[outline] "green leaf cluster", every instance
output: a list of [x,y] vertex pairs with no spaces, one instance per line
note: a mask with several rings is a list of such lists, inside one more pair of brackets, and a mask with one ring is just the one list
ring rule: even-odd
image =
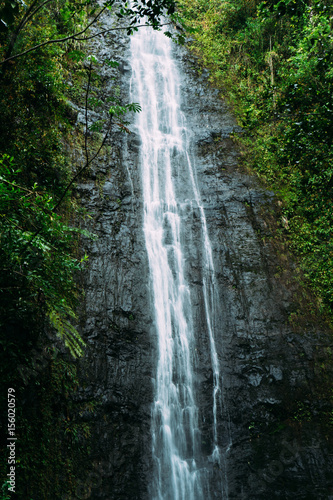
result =
[[[78,221],[77,206],[69,191],[62,204],[55,209],[73,175],[67,151],[72,126],[68,118],[66,100],[66,83],[71,65],[66,53],[81,47],[66,46],[46,46],[6,65],[1,65],[0,84],[0,349],[1,380],[4,388],[13,386],[20,395],[17,409],[19,438],[22,446],[17,467],[17,490],[20,498],[55,498],[61,496],[61,489],[66,490],[71,473],[70,454],[62,448],[63,426],[62,420],[68,404],[65,394],[66,373],[74,368],[70,362],[62,362],[57,377],[61,386],[61,394],[55,395],[55,388],[50,384],[53,374],[47,357],[42,369],[35,370],[33,353],[39,344],[46,347],[56,341],[55,333],[61,338],[69,353],[76,357],[82,355],[84,344],[76,329],[78,321],[74,312],[81,294],[74,278],[84,264],[85,258],[81,259],[78,250],[80,231],[75,227]],[[87,12],[83,4],[75,15],[63,16],[70,2],[60,1],[47,3],[18,31],[19,26],[33,4],[36,8],[44,2],[28,2],[20,6],[0,36],[0,57],[4,58],[11,52],[16,53],[36,44],[48,37],[56,37],[86,21]],[[5,413],[6,394],[3,390],[0,402],[1,413]],[[7,463],[1,461],[1,480],[7,477]],[[8,6],[8,1],[0,3],[0,18],[3,14],[2,6]],[[7,455],[5,449],[1,447],[1,454],[5,459]],[[25,378],[30,389],[24,390]],[[59,412],[53,405],[59,403]]]
[[201,57],[203,64],[211,69],[211,80],[220,87],[223,94],[231,103],[240,123],[247,132],[239,141],[246,146],[246,162],[282,199],[281,225],[293,251],[298,257],[303,274],[315,293],[318,301],[312,306],[333,317],[333,254],[332,239],[333,213],[332,203],[333,185],[333,150],[332,146],[333,130],[333,7],[331,3],[319,0],[236,0],[232,2],[221,0],[180,0],[180,14],[193,30],[191,48]]
[[15,166],[14,159],[4,155],[0,160],[0,309],[0,320],[1,330],[6,330],[6,326],[14,316],[17,322],[23,322],[26,314],[34,314],[42,318],[45,313],[73,355],[81,355],[83,342],[68,320],[75,317],[73,310],[78,294],[74,281],[74,272],[80,269],[81,263],[73,254],[73,237],[78,231],[64,223],[61,216],[54,212],[55,200],[46,189],[40,189],[36,183],[28,187],[19,184],[22,171]]
[[[21,448],[17,471],[17,489],[19,498],[60,498],[75,491],[75,473],[80,472],[78,456],[85,456],[83,446],[90,433],[88,424],[77,421],[71,398],[77,384],[75,358],[82,355],[85,345],[77,330],[78,319],[75,312],[82,293],[75,279],[88,257],[80,258],[79,244],[81,235],[93,237],[86,232],[78,229],[83,212],[72,192],[76,182],[99,156],[101,149],[116,126],[127,133],[126,113],[141,111],[137,103],[124,104],[120,98],[120,89],[115,82],[112,95],[107,99],[103,96],[98,59],[86,54],[87,40],[97,35],[89,27],[109,10],[119,18],[109,31],[120,29],[132,33],[143,15],[147,16],[146,23],[158,30],[163,12],[175,9],[173,0],[121,2],[107,1],[101,5],[92,0],[0,0],[0,341],[1,379],[4,387],[16,387],[19,396],[17,433]],[[101,119],[82,128],[76,126],[76,106],[83,108],[98,108]],[[43,355],[57,342],[55,332],[67,348],[55,360]],[[2,486],[7,476],[6,445],[1,443],[0,477]],[[83,152],[83,164],[74,163],[69,151],[73,144]],[[0,399],[0,410],[5,414],[6,400],[4,391]],[[110,60],[106,62],[116,72],[119,62]],[[74,453],[75,445],[80,447],[79,454]],[[74,102],[73,109],[68,101]]]

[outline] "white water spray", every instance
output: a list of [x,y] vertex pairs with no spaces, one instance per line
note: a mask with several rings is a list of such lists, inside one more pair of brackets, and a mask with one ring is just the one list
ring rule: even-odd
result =
[[[191,293],[186,277],[183,250],[183,214],[190,195],[193,209],[199,210],[201,226],[202,264],[202,288],[206,323],[210,345],[211,366],[213,374],[213,450],[209,461],[221,464],[220,450],[218,445],[217,416],[218,406],[221,401],[220,370],[214,336],[214,316],[217,294],[211,246],[209,240],[205,215],[188,151],[187,134],[184,117],[180,109],[180,81],[177,67],[172,57],[171,42],[161,33],[143,29],[132,38],[132,75],[133,99],[139,102],[143,110],[138,116],[137,127],[142,141],[140,162],[142,171],[144,210],[144,232],[148,256],[155,313],[155,320],[158,343],[158,358],[155,385],[155,399],[152,409],[152,430],[153,456],[155,467],[151,496],[153,500],[208,500],[212,497],[209,487],[208,457],[202,457],[194,381],[195,341],[193,331]],[[223,484],[220,498],[227,498],[226,488]],[[178,186],[180,175],[186,186]]]

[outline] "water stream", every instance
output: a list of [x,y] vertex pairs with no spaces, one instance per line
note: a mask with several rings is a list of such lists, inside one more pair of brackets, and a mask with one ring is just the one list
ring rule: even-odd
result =
[[[136,127],[142,141],[140,159],[142,178],[144,209],[144,233],[149,262],[151,286],[154,308],[158,358],[155,379],[155,394],[152,409],[152,453],[154,465],[151,493],[151,500],[193,500],[217,498],[227,498],[227,485],[224,477],[218,494],[211,491],[210,481],[212,464],[222,468],[223,455],[218,444],[218,410],[221,406],[221,371],[214,338],[214,311],[218,300],[213,259],[205,217],[189,147],[190,141],[185,118],[181,110],[181,80],[177,64],[173,56],[172,42],[161,33],[143,28],[132,39],[132,78],[131,85],[132,101],[139,102],[143,110],[138,116]],[[195,242],[200,246],[203,307],[210,351],[211,369],[213,374],[211,420],[212,447],[210,456],[203,456],[195,380],[196,344],[191,289],[186,270],[186,260],[184,238],[184,225],[189,212],[196,213],[200,223],[200,241]]]

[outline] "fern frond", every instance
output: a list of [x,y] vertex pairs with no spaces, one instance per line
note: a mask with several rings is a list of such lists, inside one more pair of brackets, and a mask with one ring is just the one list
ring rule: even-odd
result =
[[[54,308],[48,315],[51,323],[57,332],[58,337],[62,340],[74,358],[80,357],[84,354],[83,348],[86,345],[75,327],[65,318],[57,311]],[[75,315],[72,310],[68,312],[71,316],[75,318]]]

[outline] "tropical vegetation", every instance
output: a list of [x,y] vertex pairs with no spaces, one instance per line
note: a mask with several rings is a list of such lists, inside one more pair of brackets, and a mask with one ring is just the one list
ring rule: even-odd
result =
[[261,178],[267,186],[275,191],[282,207],[278,215],[283,239],[289,242],[289,247],[298,262],[302,284],[311,287],[314,299],[307,303],[307,308],[331,321],[333,316],[333,244],[332,240],[333,222],[333,151],[332,147],[333,131],[333,4],[325,0],[180,0],[180,15],[190,31],[190,47],[200,58],[203,65],[210,68],[210,80],[220,87],[222,93],[231,105],[245,133],[238,140],[241,145],[245,164]]
[[[126,130],[125,114],[141,110],[137,104],[122,102],[116,93],[109,103],[108,118],[97,123],[87,123],[88,109],[101,105],[92,88],[98,79],[95,70],[99,63],[89,55],[89,40],[98,35],[102,15],[113,15],[114,22],[108,31],[122,30],[131,35],[144,15],[147,24],[154,28],[159,27],[162,12],[174,12],[174,0],[161,0],[157,2],[134,0],[130,6],[125,2],[106,1],[102,4],[89,0],[1,0],[0,5],[0,347],[1,383],[0,411],[3,416],[7,414],[7,389],[15,390],[17,400],[16,413],[16,435],[20,444],[16,464],[16,495],[20,498],[49,499],[62,498],[73,491],[74,478],[79,466],[78,456],[83,456],[82,440],[89,435],[89,429],[76,421],[78,413],[93,407],[95,403],[88,401],[84,407],[73,403],[72,397],[77,387],[75,358],[83,355],[85,343],[78,331],[77,306],[82,295],[77,276],[89,257],[80,253],[80,236],[96,237],[80,229],[82,219],[87,215],[72,192],[76,181],[85,175],[116,127]],[[0,469],[3,499],[8,497],[7,422],[2,421]],[[86,125],[78,128],[73,102],[85,111]],[[76,146],[82,161],[73,163],[73,151]],[[118,62],[109,60],[104,63],[116,67]]]

